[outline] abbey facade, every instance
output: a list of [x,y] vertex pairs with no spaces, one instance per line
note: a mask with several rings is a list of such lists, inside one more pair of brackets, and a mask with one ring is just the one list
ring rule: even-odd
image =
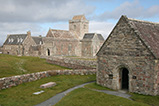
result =
[[77,15],[72,18],[72,20],[69,20],[69,30],[63,30],[49,29],[48,33],[47,33],[46,37],[40,37],[42,36],[37,37],[33,37],[31,36],[31,32],[27,32],[27,34],[17,34],[9,35],[4,43],[3,48],[3,53],[5,54],[18,55],[37,56],[78,56],[91,57],[95,56],[97,52],[103,43],[104,41],[104,39],[101,34],[93,33],[89,33],[89,22],[85,17],[84,15]]

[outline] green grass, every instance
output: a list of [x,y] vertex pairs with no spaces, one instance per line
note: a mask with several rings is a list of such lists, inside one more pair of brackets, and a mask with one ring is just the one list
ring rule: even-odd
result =
[[0,78],[5,77],[7,77],[17,75],[23,74],[32,73],[43,71],[52,70],[57,70],[66,69],[66,68],[59,66],[51,64],[46,63],[46,60],[45,59],[41,59],[37,57],[22,56],[22,57],[8,55],[2,54],[0,54]]
[[142,102],[148,104],[152,106],[159,106],[159,96],[155,96],[143,95],[140,94],[130,93],[132,95],[131,99],[133,99],[135,101]]
[[71,92],[67,95],[59,102],[54,106],[149,106],[146,104],[142,103],[133,101],[123,98],[112,95],[110,95],[103,93],[90,90],[86,88],[81,88],[77,89]]
[[96,82],[92,83],[91,83],[87,85],[85,85],[85,88],[95,89],[100,90],[108,90],[112,91],[114,90],[104,87],[103,87],[100,85],[96,84]]
[[131,96],[132,94],[131,99],[134,101],[131,101],[127,99],[115,96],[102,93],[91,90],[90,89],[107,90],[111,90],[111,89],[104,87],[103,87],[99,85],[94,82],[87,85],[85,85],[83,89],[78,89],[70,93],[65,97],[58,103],[57,102],[56,106],[63,106],[65,103],[65,106],[149,106],[147,105],[154,106],[159,106],[159,96],[150,96],[137,94],[133,93],[129,93]]
[[[46,78],[39,80],[38,80],[34,82],[25,83],[15,87],[3,90],[0,91],[0,106],[32,106],[42,102],[59,93],[69,88],[71,88],[77,85],[82,84],[86,82],[92,81],[95,80],[95,75],[82,76],[78,75],[62,75],[58,76],[55,76]],[[41,84],[43,84],[51,81],[56,82],[57,84],[57,85],[51,88],[43,89],[39,88]],[[43,90],[46,92],[39,94],[41,95],[33,95],[34,92],[40,91]]]

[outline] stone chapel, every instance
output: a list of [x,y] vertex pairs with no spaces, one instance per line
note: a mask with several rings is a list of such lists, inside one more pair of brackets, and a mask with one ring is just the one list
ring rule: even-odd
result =
[[155,23],[144,21],[127,18],[126,16],[122,16],[102,46],[97,54],[98,69],[97,70],[97,83],[103,86],[116,90],[128,90],[129,92],[133,92],[141,94],[152,95],[159,95],[159,23]]

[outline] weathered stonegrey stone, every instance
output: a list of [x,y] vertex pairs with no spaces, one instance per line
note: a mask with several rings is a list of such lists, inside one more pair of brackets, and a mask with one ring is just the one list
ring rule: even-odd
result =
[[[97,75],[97,83],[103,86],[113,89],[118,90],[123,89],[127,89],[131,92],[140,93],[138,94],[155,95],[159,95],[159,67],[158,52],[155,48],[156,44],[157,41],[153,40],[151,40],[155,38],[158,39],[159,37],[157,37],[159,34],[157,31],[159,32],[159,24],[142,21],[127,18],[126,16],[122,16],[119,21],[114,28],[107,39],[104,43],[97,55],[98,60],[97,61],[98,66]],[[153,46],[154,43],[154,48]]]
[[55,86],[57,84],[54,82],[48,82],[50,83],[43,84],[39,87],[41,88],[49,88]]
[[53,76],[56,75],[92,75],[96,74],[96,69],[89,69],[91,70],[85,69],[79,69],[77,70],[52,70],[48,71],[40,72],[29,74],[20,75],[16,76],[8,77],[0,78],[0,90],[3,89],[12,88],[10,87],[16,86],[23,83],[34,81],[47,77]]
[[40,57],[42,58],[46,58],[48,63],[54,64],[62,66],[67,67],[74,69],[96,69],[97,63],[96,58],[91,58],[89,61],[89,58],[83,59],[70,58],[64,57],[53,56],[49,57]]
[[3,52],[2,50],[3,54],[19,55],[22,56],[22,55],[29,56],[30,54],[29,49],[31,45],[36,45],[36,43],[34,41],[31,36],[31,32],[29,31],[28,30],[27,34],[16,34],[8,35],[7,39],[6,40],[3,45]]

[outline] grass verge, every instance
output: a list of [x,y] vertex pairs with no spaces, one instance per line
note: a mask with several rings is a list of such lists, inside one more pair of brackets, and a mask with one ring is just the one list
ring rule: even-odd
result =
[[94,89],[101,90],[107,90],[114,91],[114,90],[104,87],[103,88],[100,84],[99,86],[95,81],[94,83],[90,83],[90,84],[83,86],[86,88]]
[[133,99],[135,101],[142,102],[148,104],[152,106],[159,106],[159,96],[156,96],[144,95],[132,93],[129,93],[132,95],[131,99]]
[[37,57],[21,56],[23,57],[14,56],[10,55],[0,54],[0,78],[5,77],[7,77],[17,75],[25,74],[29,73],[33,73],[42,71],[53,70],[60,70],[65,69],[67,68],[51,64],[48,64],[45,59],[42,59]]
[[[3,90],[0,91],[0,106],[32,106],[42,102],[59,93],[75,86],[87,82],[95,80],[95,75],[82,76],[76,75],[70,76],[72,75],[61,75],[59,76],[55,76],[46,78],[39,80],[38,80],[34,82],[25,83],[15,87],[9,89]],[[57,84],[57,85],[51,88],[43,89],[39,88],[41,84],[43,84],[51,81],[56,82]],[[32,93],[43,90],[45,91],[45,92],[39,95],[35,95]]]
[[149,106],[146,104],[142,103],[134,101],[133,101],[123,98],[112,95],[105,94],[100,92],[93,91],[86,88],[81,88],[77,89],[71,92],[63,98],[60,102],[55,105],[56,106]]

